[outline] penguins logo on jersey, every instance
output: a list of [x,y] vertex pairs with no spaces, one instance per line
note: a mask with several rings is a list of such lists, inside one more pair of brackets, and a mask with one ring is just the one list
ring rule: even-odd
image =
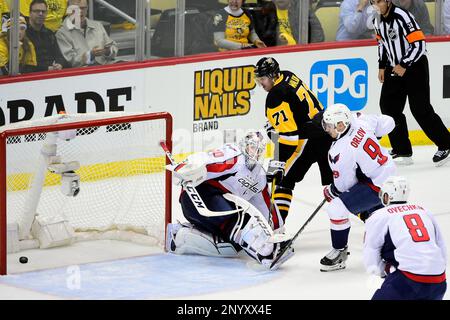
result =
[[215,26],[219,25],[219,24],[223,19],[222,15],[220,14],[216,14],[214,17],[213,23]]

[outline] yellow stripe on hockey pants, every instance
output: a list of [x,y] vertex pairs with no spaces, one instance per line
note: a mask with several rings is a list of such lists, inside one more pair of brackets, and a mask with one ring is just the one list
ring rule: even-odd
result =
[[278,186],[277,186],[274,193],[274,203],[282,218],[284,222],[285,221],[288,214],[291,203],[292,197],[292,190]]

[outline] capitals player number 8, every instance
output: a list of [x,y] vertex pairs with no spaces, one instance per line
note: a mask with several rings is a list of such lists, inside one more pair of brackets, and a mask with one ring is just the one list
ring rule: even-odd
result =
[[418,214],[411,214],[403,216],[404,223],[405,222],[413,241],[416,242],[425,242],[430,240],[430,238],[427,230],[421,218]]

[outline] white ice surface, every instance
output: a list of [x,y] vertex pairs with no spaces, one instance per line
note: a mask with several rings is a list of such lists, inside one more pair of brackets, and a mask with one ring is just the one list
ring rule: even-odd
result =
[[[48,250],[33,250],[8,256],[10,270],[14,270],[14,275],[0,278],[0,299],[101,299],[105,298],[160,299],[168,298],[177,299],[369,299],[381,281],[366,274],[362,262],[362,244],[364,224],[353,217],[349,241],[350,254],[346,270],[324,273],[319,271],[319,261],[330,249],[329,219],[322,209],[295,242],[296,255],[276,272],[271,274],[256,273],[246,266],[248,259],[227,259],[178,256],[163,254],[158,249],[117,241],[100,241],[79,243],[69,248],[59,248]],[[447,185],[450,179],[450,162],[437,169],[431,161],[436,147],[414,147],[414,166],[399,167],[399,173],[409,178],[411,189],[410,201],[422,204],[433,212],[443,232],[448,247],[450,247],[450,193]],[[288,232],[295,233],[323,198],[317,166],[314,166],[302,182],[297,185],[287,225]],[[64,280],[67,265],[80,265],[83,271],[86,265],[84,288],[97,287],[111,288],[104,291],[81,291],[72,294],[66,290],[53,290],[59,280]],[[128,284],[136,286],[136,291],[115,297],[114,291]],[[174,193],[175,218],[179,217],[178,194]],[[18,257],[27,255],[29,264],[18,264]],[[40,269],[44,267],[57,269],[31,273],[27,271]],[[89,263],[95,261],[113,261],[101,264]],[[102,275],[100,280],[94,277],[96,272]],[[450,299],[448,292],[444,299]]]

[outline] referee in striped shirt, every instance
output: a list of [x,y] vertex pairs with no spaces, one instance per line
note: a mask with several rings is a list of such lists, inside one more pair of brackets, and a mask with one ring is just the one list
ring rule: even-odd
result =
[[407,96],[412,114],[426,135],[437,145],[438,149],[432,160],[438,167],[450,159],[450,134],[440,117],[435,112],[430,102],[429,73],[425,37],[414,17],[408,11],[396,6],[389,0],[371,0],[372,5],[380,13],[373,21],[378,42],[379,72],[378,77],[382,85],[380,101],[381,112],[394,118],[396,125],[395,129],[389,134],[389,139],[392,146],[391,154],[397,164],[412,165],[412,147],[409,139],[406,118],[403,113]]

